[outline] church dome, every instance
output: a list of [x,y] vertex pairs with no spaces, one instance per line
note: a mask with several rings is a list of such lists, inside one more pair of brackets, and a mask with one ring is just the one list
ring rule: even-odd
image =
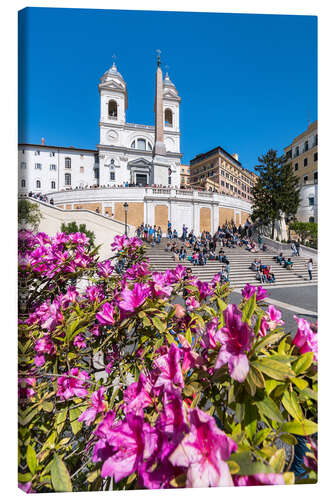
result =
[[177,88],[175,86],[170,79],[169,74],[168,76],[168,72],[167,72],[164,79],[163,86],[165,87],[169,87],[175,89]]
[[125,82],[121,74],[118,71],[115,62],[114,62],[111,68],[108,69],[104,74],[101,79],[101,81],[102,83],[110,80],[115,78],[119,80],[123,83],[125,84]]

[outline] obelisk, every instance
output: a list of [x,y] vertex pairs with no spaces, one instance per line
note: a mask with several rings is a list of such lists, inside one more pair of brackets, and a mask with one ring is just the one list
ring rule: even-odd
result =
[[166,154],[166,148],[164,142],[164,128],[163,105],[163,76],[161,68],[160,54],[160,50],[158,50],[156,77],[155,102],[155,141],[153,154],[158,156],[162,156]]

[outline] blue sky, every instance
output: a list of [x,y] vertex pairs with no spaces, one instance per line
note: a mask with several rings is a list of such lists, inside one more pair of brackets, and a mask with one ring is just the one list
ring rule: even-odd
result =
[[116,53],[118,69],[127,83],[128,95],[127,121],[133,123],[154,124],[154,83],[156,64],[156,48],[162,49],[162,69],[168,64],[170,77],[182,98],[180,120],[183,163],[187,163],[196,155],[220,145],[230,153],[237,152],[244,167],[251,169],[257,164],[257,157],[271,148],[280,151],[307,127],[308,121],[317,119],[317,18],[313,16],[184,13],[74,9],[28,8],[19,13],[19,142],[40,143],[41,137],[45,137],[46,144],[94,148],[99,140],[99,102],[98,85],[100,77],[112,64],[112,55]]

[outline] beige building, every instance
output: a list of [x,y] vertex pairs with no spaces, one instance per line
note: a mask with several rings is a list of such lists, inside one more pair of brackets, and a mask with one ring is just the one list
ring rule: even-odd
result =
[[239,161],[238,154],[231,155],[222,148],[218,147],[199,155],[190,161],[190,185],[192,188],[201,189],[235,197],[247,201],[251,203],[253,199],[252,194],[252,188],[256,182],[257,176],[255,173],[243,168]]
[[190,165],[185,165],[181,164],[180,167],[180,187],[182,188],[186,188],[190,187]]
[[318,218],[317,208],[318,204],[318,121],[309,124],[307,129],[295,138],[290,145],[284,148],[286,162],[292,166],[295,176],[299,179],[300,195],[300,205],[297,214],[297,219],[304,222],[317,222]]

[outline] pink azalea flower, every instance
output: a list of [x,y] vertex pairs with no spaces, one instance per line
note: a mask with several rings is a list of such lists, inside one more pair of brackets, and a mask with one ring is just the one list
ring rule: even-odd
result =
[[98,286],[90,286],[86,288],[85,294],[88,299],[93,302],[100,300],[103,300],[104,296],[102,288]]
[[20,489],[26,493],[33,493],[32,487],[32,483],[31,482],[21,483],[19,481],[18,485],[19,489]]
[[200,302],[197,301],[194,296],[192,296],[186,299],[186,303],[188,311],[192,312],[195,309],[199,307],[200,307]]
[[[110,419],[110,426],[105,426],[104,432],[105,438],[100,440],[95,446],[93,458],[93,461],[103,460],[103,464],[101,472],[101,477],[113,477],[116,482],[128,476],[144,467],[144,461],[153,454],[156,448],[157,440],[157,434],[155,430],[151,428],[149,424],[145,423],[143,417],[131,413],[127,413],[125,421],[116,424]],[[99,434],[102,428],[100,426]]]
[[99,262],[97,265],[98,270],[97,274],[102,277],[108,278],[109,277],[112,275],[114,268],[111,264],[111,262],[110,260],[106,260],[102,262]]
[[221,330],[221,347],[215,363],[215,371],[227,363],[231,377],[239,382],[243,382],[246,378],[249,370],[249,364],[247,356],[245,353],[250,349],[252,339],[254,335],[248,324],[242,322],[242,314],[235,304],[229,304],[223,313],[225,322],[225,326]]
[[248,300],[255,292],[256,294],[256,301],[258,302],[262,300],[267,297],[267,290],[265,289],[261,286],[256,287],[247,283],[243,290],[242,291],[242,296],[243,296],[245,300]]
[[[318,444],[314,439],[307,437],[308,442],[307,447],[309,448],[309,452],[306,452],[306,453],[303,460],[304,464],[307,468],[316,472],[317,472],[318,468]],[[314,455],[312,456],[308,455],[308,453],[310,453]]]
[[213,289],[211,288],[208,282],[202,282],[198,280],[196,284],[197,287],[199,291],[199,300],[201,301],[203,300],[214,293]]
[[91,402],[92,406],[90,407],[81,414],[78,419],[79,422],[84,421],[89,426],[96,418],[98,414],[104,412],[106,408],[106,404],[104,399],[104,395],[106,390],[102,385],[98,390],[93,393],[91,397]]
[[70,398],[75,396],[81,398],[87,396],[89,393],[86,388],[89,377],[88,373],[84,370],[80,370],[76,367],[71,369],[68,373],[62,376],[58,379],[58,389],[57,394],[62,400],[66,400]]
[[269,327],[272,331],[273,330],[278,327],[276,326],[282,325],[285,323],[282,319],[282,315],[281,311],[275,308],[274,305],[269,305],[267,310],[268,314],[268,321]]
[[285,483],[283,474],[267,473],[268,474],[261,473],[248,476],[233,476],[235,486],[252,486],[273,485],[284,485]]
[[34,389],[36,385],[36,378],[34,377],[27,377],[25,378],[19,378],[18,381],[18,398],[23,400],[24,399],[28,399],[33,397],[36,393]]
[[96,315],[96,320],[103,325],[112,325],[115,323],[114,314],[114,309],[111,303],[104,303],[100,311]]
[[296,334],[293,340],[293,344],[297,346],[301,354],[308,352],[314,352],[314,361],[317,362],[318,360],[318,342],[317,340],[318,336],[317,332],[312,332],[311,326],[309,322],[303,318],[298,318],[295,314],[293,318],[297,321],[298,329]]
[[150,289],[147,285],[140,283],[135,283],[133,289],[127,287],[122,291],[121,295],[121,299],[122,299],[119,303],[119,307],[125,311],[132,312],[143,304],[150,293]]
[[177,282],[183,279],[185,279],[184,278],[186,274],[186,267],[181,265],[176,265],[178,266],[174,269],[173,270],[174,277],[176,281]]
[[79,295],[79,294],[75,288],[76,287],[69,287],[65,295],[62,296],[61,300],[61,304],[64,309],[65,309],[72,303],[76,302]]
[[155,297],[168,297],[171,295],[172,291],[172,287],[166,283],[165,275],[162,273],[153,273],[151,284],[152,291]]
[[48,335],[44,335],[43,337],[38,339],[35,344],[35,349],[38,354],[46,354],[53,355],[57,352],[56,351],[54,344],[50,336]]
[[184,387],[184,383],[180,365],[180,349],[176,345],[172,343],[169,349],[168,353],[154,360],[154,366],[159,372],[157,379],[154,385],[154,388],[158,388],[162,387],[166,390],[172,392],[176,392]]
[[190,432],[185,436],[169,458],[170,462],[175,466],[187,467],[187,474],[186,487],[204,487],[227,486],[234,486],[227,462],[232,452],[236,451],[238,445],[218,428],[215,422],[214,418],[197,408],[188,411],[188,418],[190,426]]
[[54,330],[58,324],[62,322],[64,318],[63,317],[62,313],[61,313],[59,305],[55,304],[51,304],[49,307],[48,312],[45,316],[47,317],[42,324],[41,327],[50,331]]
[[100,336],[100,329],[98,325],[96,323],[90,330],[90,332],[93,336],[97,337]]
[[264,314],[264,317],[263,315],[260,322],[259,335],[262,337],[266,336],[267,332],[269,329],[269,324],[267,320],[267,318]]
[[126,405],[126,412],[132,412],[136,413],[140,412],[141,413],[144,408],[149,406],[152,404],[152,400],[149,394],[152,388],[151,384],[148,380],[143,373],[141,373],[138,382],[131,383],[128,387],[124,392],[124,401]]
[[85,337],[81,334],[78,334],[75,338],[73,342],[74,346],[78,348],[79,349],[85,349],[86,347]]
[[126,235],[121,235],[123,236],[118,235],[116,236],[115,237],[113,243],[111,244],[111,248],[114,252],[115,250],[122,251],[129,243],[129,241]]

